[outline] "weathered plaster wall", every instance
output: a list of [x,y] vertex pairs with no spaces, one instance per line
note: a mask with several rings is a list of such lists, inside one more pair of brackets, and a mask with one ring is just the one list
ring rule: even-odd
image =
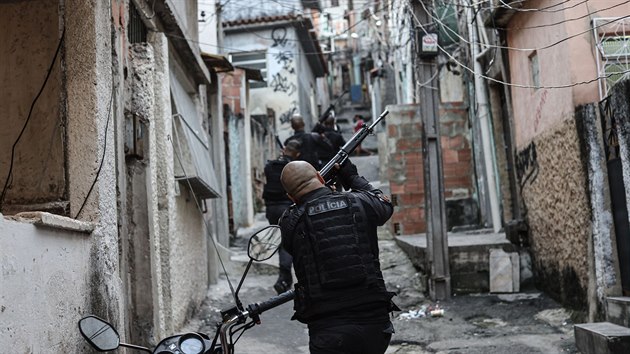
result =
[[565,304],[578,309],[586,309],[586,293],[588,286],[588,262],[589,236],[591,232],[591,207],[588,198],[585,172],[574,119],[568,119],[543,133],[517,154],[518,174],[526,216],[530,229],[530,240],[537,281],[541,287]]
[[162,144],[156,142],[167,142],[173,135],[173,123],[170,91],[168,42],[164,33],[150,32],[148,36],[148,41],[153,49],[155,64],[153,71],[154,97],[153,115],[155,120],[149,124],[150,170],[150,178],[147,186],[150,197],[148,206],[150,218],[150,227],[151,251],[148,259],[151,263],[155,278],[153,286],[153,297],[155,332],[155,337],[162,338],[172,332],[172,324],[170,306],[171,297],[168,288],[170,280],[169,276],[168,251],[170,244],[170,235],[174,226],[175,193],[174,166],[175,160],[172,143]]
[[[593,34],[591,28],[588,12],[597,12],[598,17],[614,17],[630,11],[630,5],[626,4],[604,11],[598,11],[619,4],[615,1],[599,1],[581,5],[574,0],[563,5],[567,10],[554,12],[517,12],[507,27],[512,28],[528,27],[558,22],[560,25],[508,31],[508,46],[532,50],[509,51],[509,63],[511,70],[511,83],[525,85],[533,85],[530,67],[529,58],[535,51],[538,55],[540,74],[540,84],[544,86],[559,86],[594,80],[597,76]],[[513,87],[512,94],[517,148],[522,149],[535,137],[545,131],[554,127],[568,115],[572,115],[574,106],[599,101],[597,81],[565,89],[542,88],[538,89]],[[540,0],[527,2],[527,7],[536,8],[552,5],[554,1]],[[569,37],[575,37],[555,45],[551,45]],[[577,21],[566,21],[574,18],[583,18]]]
[[231,202],[234,227],[250,226],[254,222],[251,152],[251,119],[247,111],[248,101],[245,73],[242,69],[238,69],[233,72],[223,76],[222,83],[224,90],[223,101],[226,109],[224,113],[227,123],[226,130],[228,134],[228,146]]
[[194,310],[198,307],[205,296],[208,282],[207,269],[207,231],[203,222],[202,215],[198,209],[195,199],[186,186],[180,185],[180,195],[175,199],[176,215],[174,228],[170,234],[169,266],[170,274],[170,288],[165,290],[170,292],[172,312],[172,328],[176,329],[181,327],[192,315]]
[[[94,311],[90,303],[92,262],[90,249],[94,240],[93,236],[83,233],[38,227],[30,223],[6,219],[0,215],[0,290],[0,346],[16,353],[66,353],[87,352],[87,348],[77,329],[77,322],[83,315]],[[114,301],[107,306],[116,306]]]
[[614,235],[614,226],[611,205],[605,153],[602,141],[602,132],[600,126],[600,118],[597,112],[599,107],[595,104],[581,106],[576,107],[576,126],[585,162],[584,166],[588,177],[588,193],[592,214],[591,218],[592,222],[591,235],[589,242],[589,291],[588,295],[589,309],[589,321],[595,321],[601,319],[604,312],[605,296],[610,295],[617,295],[622,292],[616,255],[617,251]]
[[[91,185],[95,184],[82,212],[77,218],[98,222],[91,236],[92,241],[89,267],[90,273],[90,286],[87,294],[89,305],[81,314],[93,313],[112,322],[120,331],[121,337],[125,335],[122,285],[119,270],[118,245],[115,159],[113,146],[112,101],[112,26],[110,5],[99,1],[87,1],[67,0],[65,4],[66,36],[65,43],[65,57],[67,97],[68,169],[71,214],[76,216],[86,198]],[[95,183],[96,173],[102,161],[102,168]],[[115,28],[118,36],[121,28]]]
[[[565,117],[571,114],[574,107],[571,90],[556,90],[543,88],[539,89],[513,87],[512,96],[516,146],[519,150],[525,147],[534,137],[559,123]],[[571,67],[567,53],[570,49],[568,42],[564,42],[551,48],[537,51],[538,60],[540,69],[540,81],[541,85],[549,86],[572,83]],[[521,31],[508,31],[507,41],[509,46],[521,48],[537,48],[564,38],[569,34],[563,26],[554,26],[553,29],[543,27],[529,29]],[[533,85],[529,57],[535,51],[509,51],[509,65],[511,69],[511,82],[523,85]],[[508,27],[527,27],[562,21],[564,17],[562,12],[538,13],[516,13]],[[531,6],[545,6],[547,1],[531,2]]]
[[[181,27],[187,38],[197,39],[199,34],[198,27],[199,29],[198,21],[200,18],[197,1],[166,0],[176,16],[178,24]],[[189,43],[194,47],[199,47],[199,44],[195,43]],[[206,18],[209,17],[207,13]]]
[[[0,93],[0,121],[2,125],[0,132],[0,189],[4,186],[9,170],[12,148],[24,127],[31,105],[43,84],[59,43],[62,31],[59,19],[59,3],[55,1],[20,1],[0,4],[0,44]],[[63,54],[59,53],[56,58],[52,71],[45,88],[33,109],[31,117],[21,138],[15,149],[11,186],[5,198],[6,204],[29,204],[62,200],[67,197],[64,161],[64,115],[60,108],[63,104],[61,64]]]
[[126,209],[120,211],[125,214],[126,225],[121,229],[122,257],[123,266],[128,269],[126,273],[127,281],[127,300],[131,342],[150,346],[155,339],[155,318],[159,315],[155,312],[154,303],[157,296],[153,287],[158,281],[152,268],[159,266],[151,262],[151,255],[153,248],[152,241],[156,228],[150,226],[155,220],[150,206],[155,198],[154,194],[149,193],[152,189],[147,187],[147,180],[150,186],[155,184],[156,176],[151,164],[155,151],[155,144],[148,144],[155,139],[154,94],[154,74],[155,60],[152,46],[145,43],[137,43],[130,46],[127,61],[128,74],[125,83],[125,120],[126,128],[123,134],[126,142],[136,138],[132,127],[134,116],[141,117],[137,122],[145,122],[142,127],[143,135],[147,137],[145,146],[138,141],[143,150],[144,156],[125,155],[125,192],[120,194]]

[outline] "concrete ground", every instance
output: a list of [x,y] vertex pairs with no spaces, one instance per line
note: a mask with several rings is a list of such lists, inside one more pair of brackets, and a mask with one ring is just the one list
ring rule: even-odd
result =
[[[526,293],[497,295],[485,294],[457,295],[447,302],[435,303],[425,297],[423,275],[418,273],[404,253],[385,230],[380,230],[381,263],[388,288],[398,293],[395,301],[403,311],[392,314],[396,330],[387,353],[447,353],[451,354],[462,353],[495,354],[514,353],[576,353],[569,313],[543,294],[535,291]],[[308,334],[305,325],[290,319],[292,312],[292,303],[288,303],[264,313],[261,317],[262,323],[247,331],[236,344],[236,353],[308,353]],[[219,310],[231,307],[234,303],[226,279],[223,275],[217,285],[211,286],[206,300],[186,329],[203,332],[212,336],[220,319]],[[263,301],[276,294],[272,288],[277,272],[276,265],[272,262],[252,267],[239,295],[244,304]],[[233,287],[237,286],[244,264],[230,268],[237,274],[229,274]],[[440,316],[431,316],[431,310],[444,310]],[[234,252],[242,254],[242,249]],[[233,257],[237,263],[239,257]]]
[[[392,318],[396,331],[387,352],[388,354],[425,353],[472,354],[577,353],[574,342],[572,325],[569,313],[543,294],[535,291],[524,293],[499,295],[487,294],[454,295],[449,302],[435,303],[425,297],[425,276],[416,270],[405,253],[401,250],[387,230],[383,228],[379,230],[380,263],[388,289],[398,293],[394,300],[402,310],[393,314]],[[290,319],[292,315],[292,301],[262,314],[261,323],[245,333],[236,344],[234,352],[243,354],[274,353],[281,354],[308,353],[308,334],[306,326]],[[220,320],[219,310],[233,307],[234,301],[224,273],[217,284],[210,287],[206,300],[183,331],[201,331],[212,337]],[[272,287],[277,277],[277,256],[269,261],[253,266],[240,291],[240,299],[245,304],[263,301],[275,295]],[[245,266],[246,256],[244,248],[250,235],[266,224],[263,217],[257,217],[257,222],[252,228],[239,230],[228,269],[231,282],[235,289]],[[388,186],[377,181],[378,156],[351,157],[360,173],[387,192]],[[444,310],[435,312],[440,316],[431,316],[431,310]]]

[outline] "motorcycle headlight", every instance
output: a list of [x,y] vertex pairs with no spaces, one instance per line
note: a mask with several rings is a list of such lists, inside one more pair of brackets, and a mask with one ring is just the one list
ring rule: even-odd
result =
[[187,334],[181,337],[179,345],[180,349],[183,354],[200,354],[204,352],[205,348],[204,343],[202,339],[199,335],[190,333],[192,334]]

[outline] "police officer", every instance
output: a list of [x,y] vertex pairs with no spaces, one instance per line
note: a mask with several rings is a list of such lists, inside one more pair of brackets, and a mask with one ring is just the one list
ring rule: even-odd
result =
[[295,161],[286,165],[281,176],[281,181],[290,198],[296,203],[285,212],[280,221],[283,247],[293,256],[293,263],[297,278],[293,318],[308,325],[310,338],[309,345],[310,353],[343,353],[384,354],[394,330],[389,319],[389,312],[396,308],[390,300],[394,294],[386,290],[380,267],[377,234],[377,226],[383,225],[392,215],[393,208],[390,202],[364,178],[357,175],[356,167],[349,161],[337,172],[345,188],[354,190],[348,193],[334,192],[325,186],[323,178],[311,165],[301,161]]
[[294,134],[285,141],[285,145],[290,140],[297,140],[301,143],[300,154],[300,160],[306,161],[319,170],[328,160],[323,161],[320,152],[325,150],[327,155],[333,150],[332,146],[323,135],[321,135],[315,132],[309,133],[305,131],[305,123],[301,115],[297,114],[291,118],[291,125],[294,130]]
[[[271,225],[277,225],[280,217],[287,208],[293,203],[288,197],[280,181],[281,172],[286,165],[300,156],[300,143],[296,140],[289,140],[286,144],[282,151],[282,155],[276,160],[269,160],[265,166],[264,171],[266,179],[266,183],[263,188],[263,198],[265,202],[266,210],[266,218]],[[291,272],[292,262],[292,258],[284,249],[280,248],[279,253],[279,276],[273,287],[279,294],[289,289],[292,284],[292,276]]]

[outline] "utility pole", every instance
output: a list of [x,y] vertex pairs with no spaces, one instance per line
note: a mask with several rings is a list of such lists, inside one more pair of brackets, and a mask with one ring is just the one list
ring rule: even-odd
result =
[[450,300],[451,286],[445,204],[444,195],[444,183],[438,107],[440,103],[439,90],[439,69],[437,63],[438,50],[437,45],[437,35],[432,35],[427,24],[431,22],[425,8],[430,9],[431,1],[423,6],[416,0],[414,4],[414,12],[416,19],[421,23],[417,25],[416,50],[418,57],[416,61],[417,89],[423,125],[423,152],[424,174],[425,206],[427,229],[427,256],[429,273],[429,293],[432,300]]

